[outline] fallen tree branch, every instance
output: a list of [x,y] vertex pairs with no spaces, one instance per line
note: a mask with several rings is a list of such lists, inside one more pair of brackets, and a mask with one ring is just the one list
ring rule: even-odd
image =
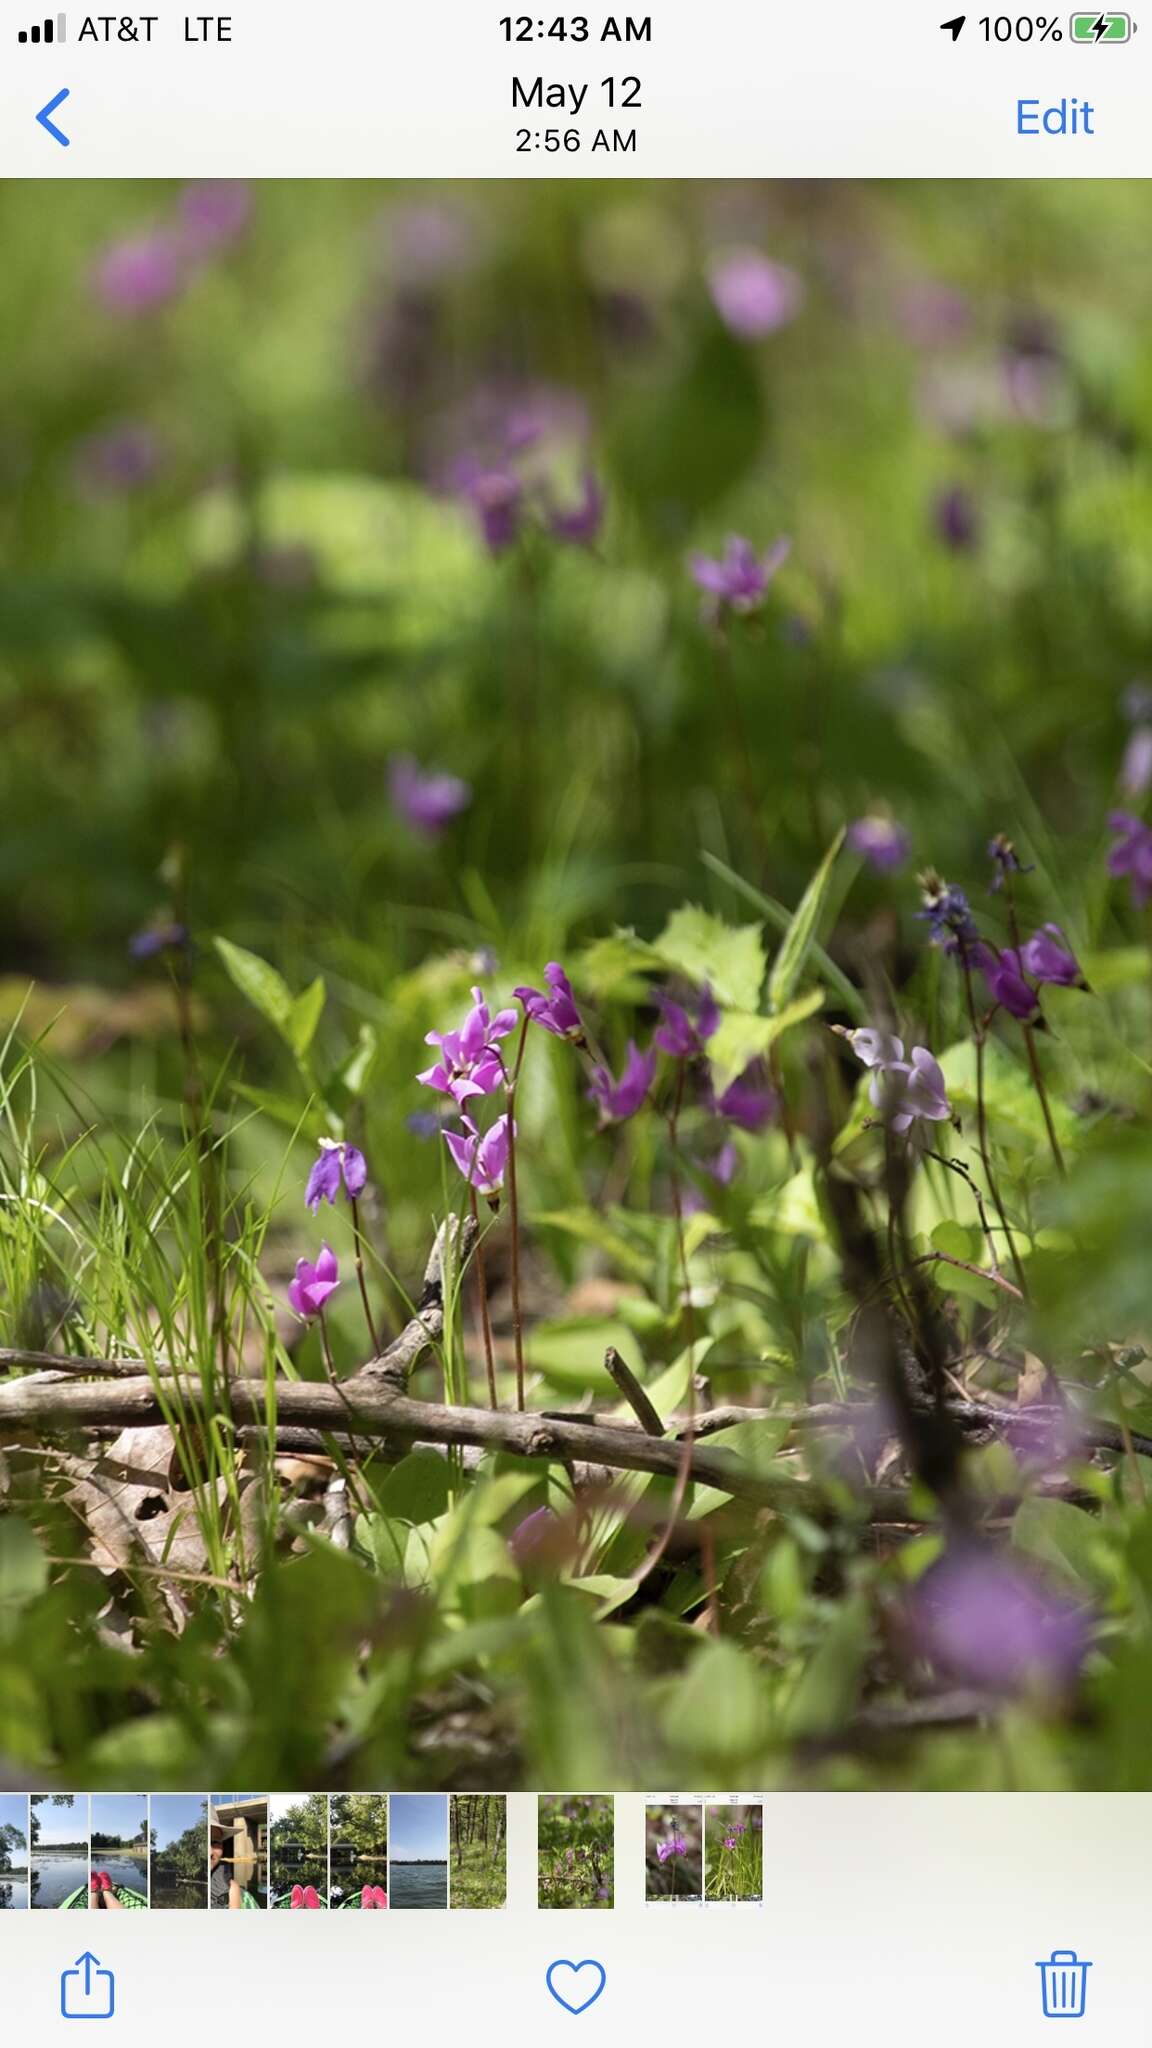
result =
[[[565,1463],[578,1462],[675,1478],[683,1453],[678,1443],[650,1437],[636,1427],[558,1420],[535,1413],[506,1413],[419,1401],[369,1382],[360,1373],[337,1389],[313,1384],[277,1384],[272,1405],[274,1420],[346,1437],[350,1428],[366,1438],[381,1437],[409,1444],[422,1440],[503,1450],[524,1457]],[[0,1428],[35,1423],[66,1429],[113,1423],[121,1427],[155,1425],[169,1420],[171,1405],[146,1378],[114,1384],[74,1383],[45,1386],[18,1381],[0,1390]],[[692,1480],[759,1506],[819,1509],[828,1505],[828,1490],[814,1480],[758,1472],[726,1448],[695,1449],[690,1466]],[[229,1408],[236,1425],[269,1426],[268,1388],[263,1380],[239,1379],[229,1382]],[[865,1498],[869,1513],[888,1521],[910,1520],[906,1493],[897,1488],[872,1488]],[[183,1400],[181,1421],[198,1420],[194,1402]]]

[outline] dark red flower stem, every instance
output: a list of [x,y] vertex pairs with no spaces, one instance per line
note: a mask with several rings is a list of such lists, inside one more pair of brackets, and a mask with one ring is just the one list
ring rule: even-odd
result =
[[1022,1295],[1028,1300],[1027,1282],[992,1167],[988,1142],[985,1091],[985,1026],[977,1015],[971,965],[962,942],[960,956],[968,1012],[975,1050],[978,1148],[989,1193],[999,1221]]
[[520,1236],[515,1105],[530,1019],[526,1013],[522,1021],[513,1070],[507,1084],[508,1144],[508,1184],[511,1242],[511,1287],[516,1400],[518,1410],[523,1412],[526,1403],[520,1256]]
[[363,1234],[357,1197],[349,1195],[353,1229],[357,1278],[372,1350],[370,1355],[374,1358],[380,1355],[380,1343],[372,1311],[367,1285],[363,1254]]
[[469,1187],[472,1220],[476,1227],[475,1253],[478,1287],[478,1294],[490,1408],[494,1411],[499,1408],[492,1331],[491,1326],[486,1268],[475,1187]]

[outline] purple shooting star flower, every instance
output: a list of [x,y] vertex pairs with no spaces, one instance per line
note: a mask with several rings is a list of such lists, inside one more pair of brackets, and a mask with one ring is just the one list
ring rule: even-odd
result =
[[487,1133],[481,1134],[473,1120],[466,1113],[462,1117],[464,1132],[445,1131],[443,1135],[455,1164],[470,1186],[490,1200],[496,1197],[502,1187],[508,1158],[510,1137],[516,1135],[507,1113],[500,1117]]
[[718,256],[709,269],[709,286],[712,300],[723,323],[740,340],[755,341],[777,332],[796,317],[804,303],[804,287],[797,273],[752,249],[736,249]]
[[1040,1012],[1036,990],[1025,977],[1020,954],[1016,949],[1010,948],[998,951],[983,941],[977,941],[971,950],[970,959],[983,976],[995,1003],[1016,1020],[1027,1023],[1036,1019]]
[[749,541],[739,536],[730,536],[722,556],[714,559],[699,552],[690,557],[689,568],[692,578],[707,597],[703,615],[714,623],[727,613],[746,614],[756,611],[762,604],[770,583],[791,552],[791,540],[782,537],[761,557]]
[[1019,949],[1022,968],[1037,983],[1071,987],[1087,991],[1088,985],[1081,966],[1072,952],[1061,928],[1056,923],[1046,923]]
[[906,829],[885,815],[877,813],[864,815],[849,825],[846,836],[848,847],[868,863],[878,874],[895,872],[906,863],[912,843]]
[[148,315],[180,296],[189,280],[187,253],[180,234],[159,228],[113,242],[100,259],[94,280],[96,294],[109,311],[129,317]]
[[553,1035],[577,1044],[585,1043],[585,1031],[570,982],[562,966],[556,962],[550,962],[544,970],[547,993],[528,986],[518,986],[512,993],[521,1002],[529,1018]]
[[289,1288],[289,1298],[292,1308],[302,1319],[309,1320],[320,1315],[327,1301],[339,1285],[338,1263],[335,1255],[325,1241],[314,1264],[303,1258],[297,1262],[295,1276]]
[[470,1098],[490,1094],[506,1080],[503,1062],[495,1047],[517,1027],[517,1013],[511,1009],[500,1010],[493,1018],[479,986],[472,988],[473,1006],[458,1029],[443,1033],[434,1030],[426,1034],[425,1042],[439,1047],[441,1056],[435,1064],[419,1073],[416,1078],[422,1084],[449,1095],[459,1105]]
[[548,489],[545,493],[546,518],[550,530],[555,537],[572,545],[591,547],[599,536],[604,517],[604,495],[598,480],[591,471],[585,471],[581,480],[579,496],[573,501],[557,501]]
[[999,1693],[1015,1694],[1039,1686],[1067,1692],[1075,1682],[1088,1649],[1091,1618],[1086,1610],[1049,1589],[1037,1576],[974,1543],[948,1551],[916,1584],[909,1611],[913,1643],[922,1654],[960,1680]]
[[662,1051],[674,1058],[694,1058],[702,1056],[706,1043],[716,1034],[721,1022],[720,1011],[709,987],[704,985],[695,1006],[697,1014],[692,1018],[687,1009],[661,992],[658,997],[663,1019],[654,1034],[654,1043]]
[[438,838],[455,817],[468,807],[472,798],[472,787],[461,778],[448,774],[426,771],[412,755],[398,754],[390,760],[388,774],[390,799],[394,810],[411,830],[429,839]]
[[319,1153],[309,1175],[305,1193],[305,1205],[315,1214],[323,1200],[335,1205],[342,1185],[350,1201],[357,1199],[363,1190],[367,1179],[367,1166],[363,1155],[355,1146],[321,1137],[319,1144]]
[[769,1080],[767,1069],[762,1061],[754,1061],[718,1096],[714,1096],[711,1105],[715,1113],[729,1123],[751,1135],[759,1135],[775,1120],[780,1108],[779,1094]]
[[1152,898],[1152,828],[1133,815],[1118,811],[1111,814],[1108,821],[1110,830],[1119,836],[1108,857],[1108,870],[1114,876],[1128,876],[1133,906],[1144,909]]
[[598,1066],[593,1071],[589,1096],[599,1106],[601,1125],[628,1120],[643,1106],[654,1078],[656,1066],[656,1052],[652,1049],[643,1055],[630,1039],[624,1069],[618,1081],[606,1067]]

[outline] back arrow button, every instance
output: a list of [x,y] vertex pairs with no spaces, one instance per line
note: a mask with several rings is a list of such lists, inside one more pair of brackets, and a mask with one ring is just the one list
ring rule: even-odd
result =
[[69,96],[69,89],[63,89],[36,114],[35,119],[57,143],[64,147],[70,146],[70,139],[50,118]]

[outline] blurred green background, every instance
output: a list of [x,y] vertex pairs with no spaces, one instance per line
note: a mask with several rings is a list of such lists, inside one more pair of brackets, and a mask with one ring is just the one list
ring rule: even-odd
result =
[[[157,965],[130,957],[131,934],[174,911],[162,863],[180,845],[206,1014],[262,1082],[272,1051],[210,954],[215,931],[274,959],[294,989],[325,973],[333,1057],[366,1017],[382,1037],[368,1132],[413,1257],[441,1179],[437,1150],[408,1130],[423,1029],[452,1021],[478,960],[508,983],[619,922],[650,934],[685,896],[737,914],[705,851],[790,905],[837,827],[879,803],[910,830],[913,852],[907,881],[861,880],[856,931],[911,948],[914,867],[931,863],[971,885],[990,833],[1006,826],[1042,856],[1054,906],[1082,945],[1112,938],[1103,827],[1128,729],[1121,699],[1146,662],[1152,610],[1152,281],[1145,260],[1150,195],[1143,184],[648,185],[8,184],[0,193],[5,260],[0,398],[0,982],[9,1015],[37,982],[46,1017],[81,983],[53,1045],[82,1059],[104,1109],[179,1095],[179,1059]],[[793,545],[764,610],[721,642],[703,621],[687,558],[735,534]],[[437,837],[412,828],[389,794],[396,755],[466,781],[472,797]],[[487,547],[468,465],[515,475],[518,525],[512,546]],[[774,269],[780,308],[741,320],[723,300],[723,266],[749,254]],[[587,474],[603,493],[603,521],[581,541],[557,536],[551,512],[577,503]]]

